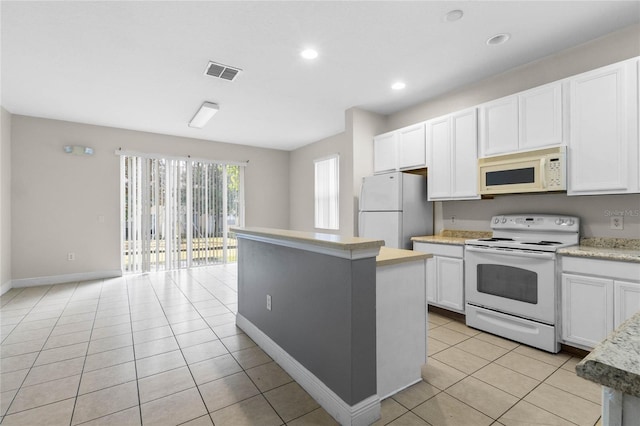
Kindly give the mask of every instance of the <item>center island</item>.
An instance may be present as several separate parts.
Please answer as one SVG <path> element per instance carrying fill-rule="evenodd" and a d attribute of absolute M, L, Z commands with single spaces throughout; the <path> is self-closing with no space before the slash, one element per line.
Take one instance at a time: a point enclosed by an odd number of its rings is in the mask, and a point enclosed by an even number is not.
<path fill-rule="evenodd" d="M 421 368 L 426 362 L 426 307 L 425 282 L 427 253 L 386 248 L 383 241 L 338 235 L 263 228 L 234 228 L 238 241 L 238 302 L 237 325 L 286 371 L 331 415 L 342 425 L 368 425 L 380 418 L 380 400 L 421 380 Z"/>

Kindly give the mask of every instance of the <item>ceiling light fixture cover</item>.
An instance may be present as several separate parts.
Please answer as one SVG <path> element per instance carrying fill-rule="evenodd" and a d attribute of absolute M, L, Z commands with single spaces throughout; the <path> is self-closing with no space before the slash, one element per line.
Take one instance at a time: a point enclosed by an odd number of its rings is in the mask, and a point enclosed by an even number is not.
<path fill-rule="evenodd" d="M 318 57 L 318 53 L 316 50 L 309 48 L 310 49 L 306 49 L 301 52 L 301 56 L 305 59 L 310 59 L 308 60 L 314 59 Z"/>
<path fill-rule="evenodd" d="M 401 81 L 395 83 L 391 86 L 393 90 L 401 90 L 405 88 L 406 86 L 407 85 L 403 82 L 399 82 Z"/>
<path fill-rule="evenodd" d="M 189 127 L 198 128 L 203 128 L 212 117 L 218 112 L 219 108 L 217 104 L 209 102 L 204 102 L 192 119 L 189 123 Z"/>
<path fill-rule="evenodd" d="M 509 33 L 502 33 L 493 36 L 488 39 L 487 38 L 486 44 L 491 46 L 496 45 L 498 45 L 506 43 L 510 38 L 511 37 Z"/>
<path fill-rule="evenodd" d="M 452 10 L 445 14 L 444 19 L 445 22 L 454 22 L 459 20 L 464 16 L 464 12 L 462 10 L 456 9 L 457 10 Z"/>

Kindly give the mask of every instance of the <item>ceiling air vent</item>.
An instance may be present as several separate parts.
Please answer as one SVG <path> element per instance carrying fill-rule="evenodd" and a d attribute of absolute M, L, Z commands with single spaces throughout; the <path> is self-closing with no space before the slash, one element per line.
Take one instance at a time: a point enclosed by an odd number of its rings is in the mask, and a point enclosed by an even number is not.
<path fill-rule="evenodd" d="M 230 81 L 233 81 L 237 76 L 240 73 L 241 69 L 228 66 L 210 61 L 207 66 L 205 74 L 214 77 L 219 78 Z"/>

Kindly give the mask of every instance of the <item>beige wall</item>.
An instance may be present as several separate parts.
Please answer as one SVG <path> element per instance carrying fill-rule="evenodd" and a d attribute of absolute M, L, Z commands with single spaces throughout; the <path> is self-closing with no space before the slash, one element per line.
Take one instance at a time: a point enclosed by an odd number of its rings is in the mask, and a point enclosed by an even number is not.
<path fill-rule="evenodd" d="M 0 287 L 1 289 L 0 294 L 8 290 L 10 287 L 12 275 L 11 266 L 11 191 L 11 114 L 0 106 L 1 121 L 0 128 Z"/>
<path fill-rule="evenodd" d="M 220 160 L 249 161 L 245 174 L 246 225 L 287 228 L 289 220 L 288 176 L 289 152 L 273 150 L 74 123 L 14 115 L 12 119 L 12 225 L 14 237 L 12 247 L 12 269 L 13 279 L 57 276 L 78 273 L 120 270 L 120 230 L 119 157 L 114 153 L 120 146 L 123 150 Z M 63 146 L 68 144 L 86 145 L 95 148 L 95 155 L 88 157 L 68 155 L 63 152 Z M 67 261 L 67 252 L 75 252 L 76 261 Z M 97 216 L 104 216 L 104 222 L 100 223 Z"/>
<path fill-rule="evenodd" d="M 311 232 L 317 231 L 347 235 L 353 235 L 352 173 L 352 167 L 351 141 L 347 131 L 297 149 L 290 152 L 289 177 L 290 221 L 289 225 L 290 229 Z M 340 204 L 339 231 L 319 230 L 314 227 L 314 160 L 334 154 L 339 154 Z"/>
<path fill-rule="evenodd" d="M 347 113 L 347 129 L 351 132 L 353 143 L 353 182 L 354 230 L 358 231 L 358 217 L 360 188 L 363 177 L 373 175 L 373 137 L 382 132 L 386 124 L 386 117 L 378 114 L 355 108 L 351 108 Z M 358 235 L 356 231 L 354 235 Z"/>
<path fill-rule="evenodd" d="M 321 231 L 351 236 L 357 235 L 358 196 L 362 177 L 373 174 L 373 147 L 372 142 L 373 136 L 379 133 L 384 126 L 385 118 L 377 114 L 355 108 L 351 108 L 345 112 L 345 131 L 341 133 L 295 150 L 290 153 L 290 229 L 312 232 L 318 230 L 314 228 L 314 160 L 334 154 L 340 153 L 340 227 L 339 231 Z"/>
<path fill-rule="evenodd" d="M 636 25 L 596 40 L 492 77 L 473 85 L 459 89 L 437 99 L 428 101 L 389 116 L 385 132 L 479 104 L 488 101 L 606 65 L 640 55 L 640 26 Z M 633 214 L 625 218 L 625 229 L 621 231 L 610 230 L 608 213 L 615 210 L 637 212 L 640 207 L 640 195 L 596 196 L 569 197 L 563 194 L 528 196 L 502 196 L 491 200 L 435 202 L 435 230 L 451 229 L 489 230 L 488 219 L 495 214 L 528 212 L 535 213 L 560 213 L 580 216 L 583 220 L 582 232 L 586 236 L 603 236 L 627 238 L 640 238 L 640 217 Z"/>
<path fill-rule="evenodd" d="M 554 213 L 581 217 L 581 236 L 592 237 L 640 238 L 640 194 L 596 196 L 575 196 L 569 197 L 564 194 L 539 194 L 537 195 L 520 195 L 498 196 L 493 199 L 468 201 L 451 201 L 442 203 L 442 220 L 436 223 L 436 232 L 447 229 L 485 230 L 490 232 L 489 220 L 492 216 L 500 214 L 523 213 Z M 611 215 L 624 215 L 624 230 L 610 230 L 610 219 Z"/>

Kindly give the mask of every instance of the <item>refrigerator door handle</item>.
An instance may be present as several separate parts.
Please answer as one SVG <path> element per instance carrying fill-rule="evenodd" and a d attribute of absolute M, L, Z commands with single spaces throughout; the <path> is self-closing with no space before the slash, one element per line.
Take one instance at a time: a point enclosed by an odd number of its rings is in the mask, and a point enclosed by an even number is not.
<path fill-rule="evenodd" d="M 359 212 L 358 223 L 358 236 L 362 238 L 364 226 L 364 217 L 363 212 Z"/>

